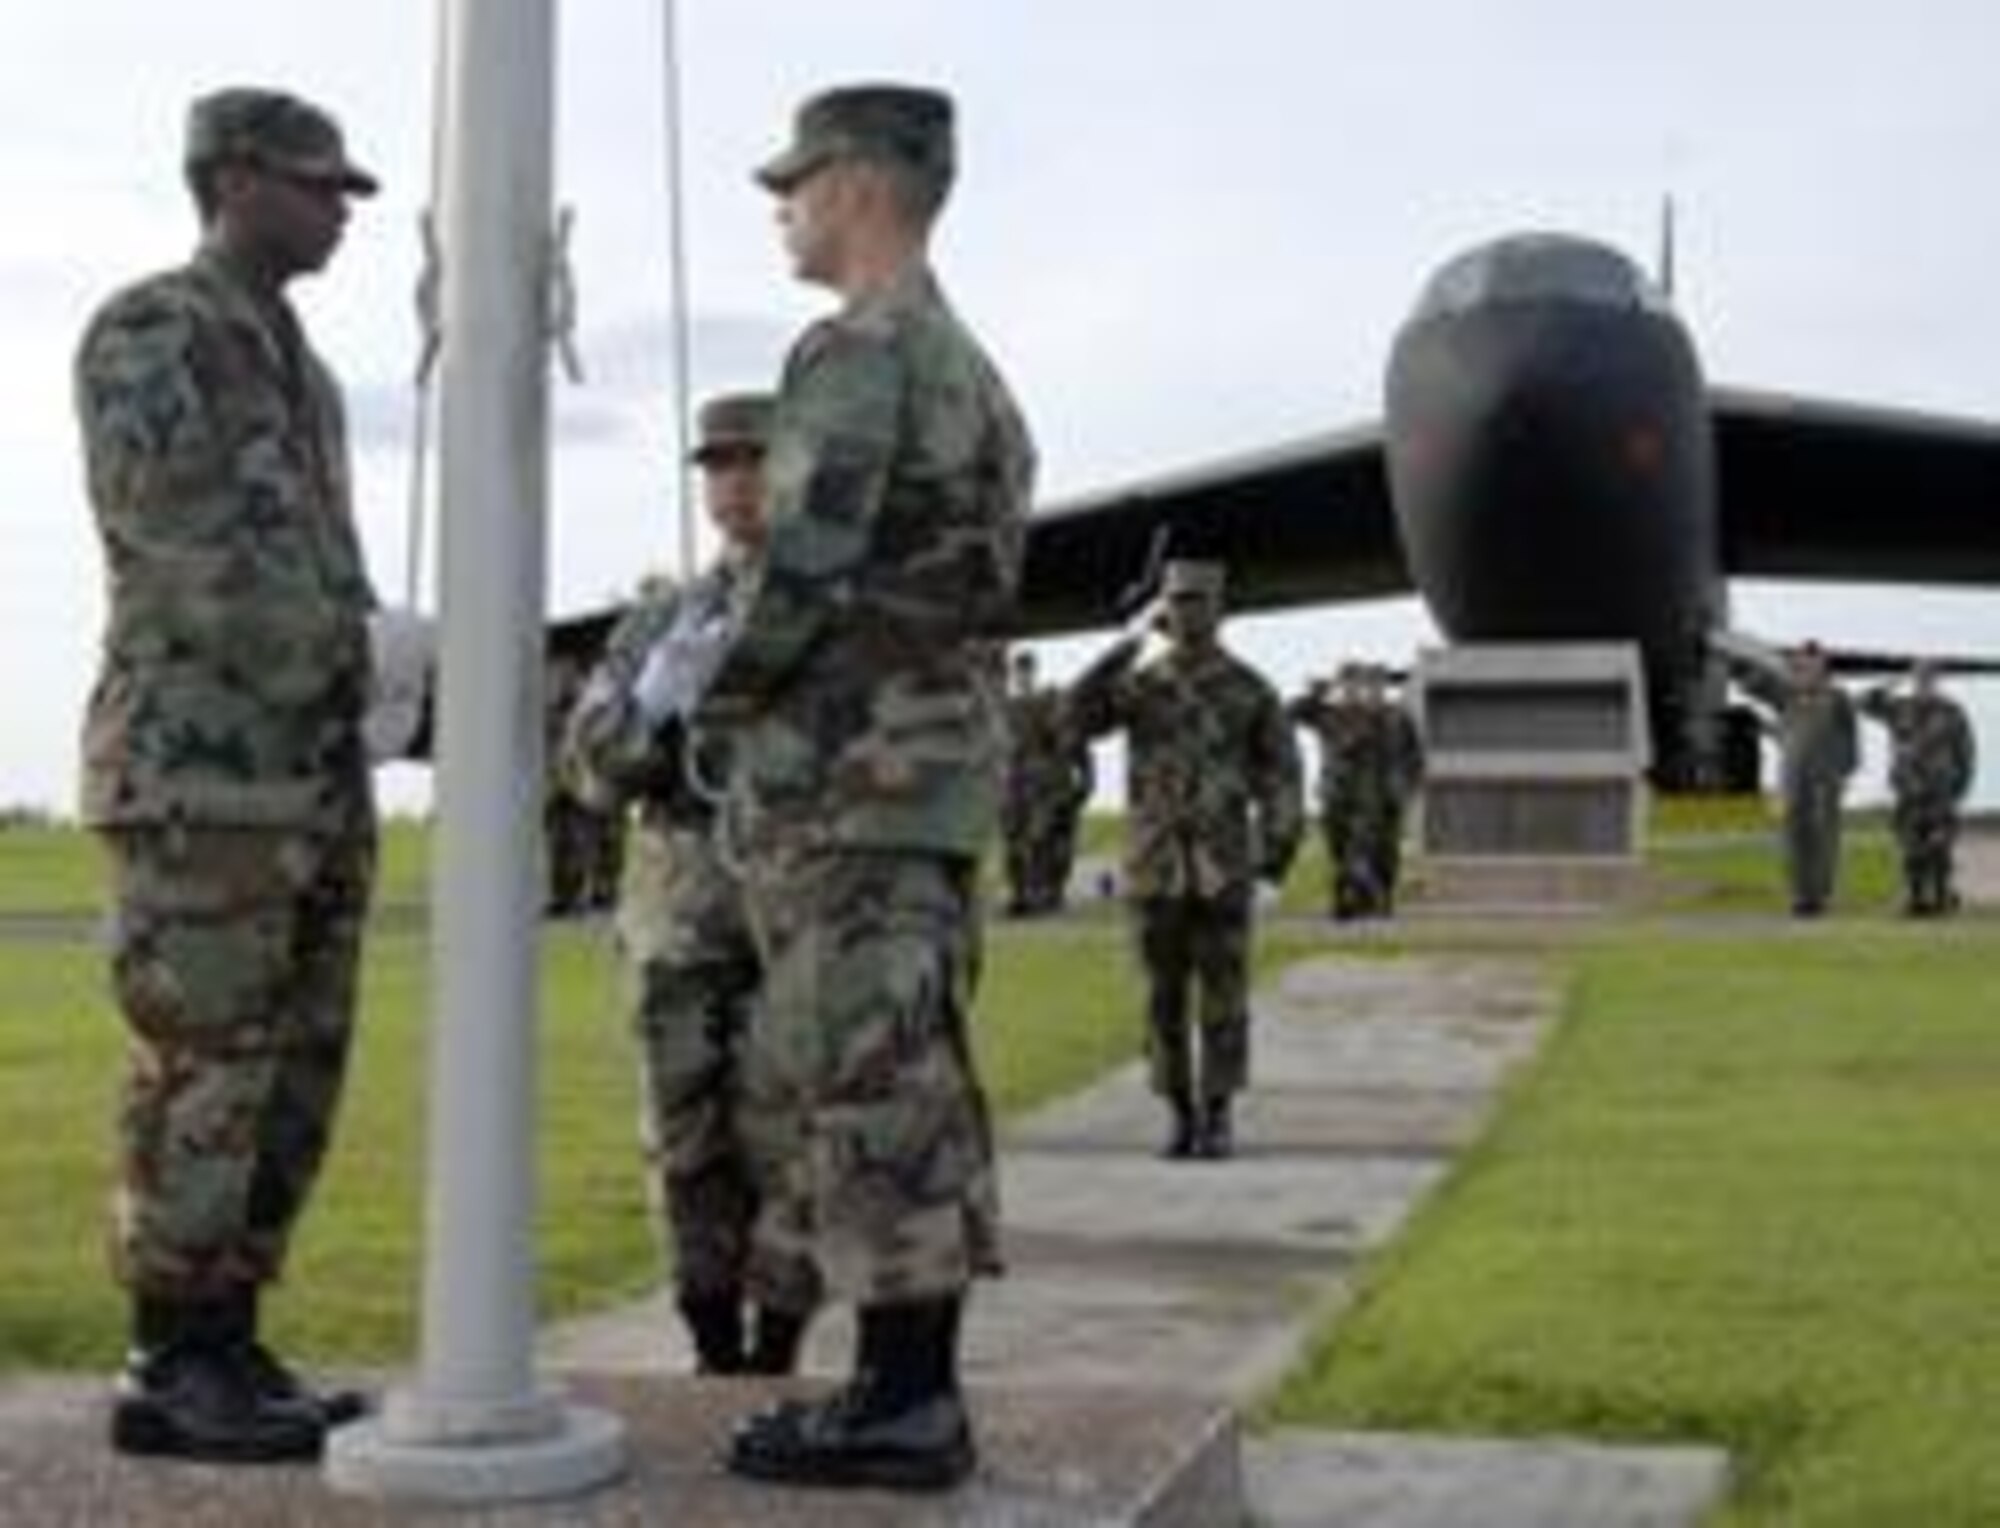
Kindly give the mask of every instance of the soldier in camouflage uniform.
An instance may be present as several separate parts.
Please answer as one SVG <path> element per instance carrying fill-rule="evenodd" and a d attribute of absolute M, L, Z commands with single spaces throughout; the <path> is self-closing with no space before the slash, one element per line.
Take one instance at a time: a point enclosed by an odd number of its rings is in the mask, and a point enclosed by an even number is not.
<path fill-rule="evenodd" d="M 1301 769 L 1295 741 L 1281 701 L 1266 679 L 1220 644 L 1224 573 L 1219 563 L 1176 561 L 1166 565 L 1164 623 L 1170 646 L 1162 658 L 1136 667 L 1142 640 L 1127 637 L 1094 662 L 1070 689 L 1077 724 L 1088 737 L 1123 728 L 1128 738 L 1129 845 L 1126 877 L 1140 956 L 1149 981 L 1148 1033 L 1152 1083 L 1172 1111 L 1166 1157 L 1226 1157 L 1232 1152 L 1231 1099 L 1247 1082 L 1249 1046 L 1248 978 L 1255 882 L 1282 884 L 1303 829 Z M 1199 988 L 1199 1057 L 1190 1030 L 1190 985 Z"/>
<path fill-rule="evenodd" d="M 257 1338 L 258 1291 L 276 1276 L 326 1150 L 351 1043 L 359 946 L 375 863 L 376 828 L 363 726 L 371 679 L 371 590 L 349 505 L 348 463 L 337 384 L 307 341 L 283 288 L 330 260 L 354 197 L 374 192 L 376 181 L 346 158 L 339 129 L 323 111 L 278 91 L 231 88 L 193 103 L 184 166 L 205 232 L 193 261 L 120 291 L 92 318 L 75 359 L 75 390 L 91 499 L 107 570 L 108 622 L 84 725 L 83 817 L 108 849 L 114 901 L 110 974 L 130 1038 L 114 1242 L 118 1274 L 133 1298 L 133 1347 L 110 1418 L 118 1449 L 225 1461 L 311 1457 L 329 1424 L 355 1414 L 357 1398 L 312 1393 Z"/>
<path fill-rule="evenodd" d="M 1832 679 L 1825 655 L 1816 643 L 1807 643 L 1791 652 L 1782 676 L 1747 664 L 1735 666 L 1740 684 L 1767 709 L 1762 724 L 1779 744 L 1785 864 L 1793 915 L 1812 918 L 1824 912 L 1834 893 L 1839 863 L 1842 803 L 1846 785 L 1860 762 L 1854 705 Z"/>
<path fill-rule="evenodd" d="M 559 767 L 564 726 L 582 691 L 585 675 L 575 658 L 561 653 L 551 656 L 547 666 L 548 687 L 545 702 L 549 727 L 545 755 L 548 762 L 543 795 L 544 913 L 552 918 L 602 911 L 616 905 L 624 855 L 625 815 L 620 807 L 595 800 Z"/>
<path fill-rule="evenodd" d="M 584 837 L 584 867 L 582 894 L 584 907 L 596 913 L 616 907 L 623 875 L 626 847 L 627 818 L 624 810 L 590 805 Z"/>
<path fill-rule="evenodd" d="M 1885 725 L 1893 745 L 1890 779 L 1893 796 L 1893 819 L 1906 891 L 1905 912 L 1912 916 L 1939 916 L 1955 911 L 1959 901 L 1954 885 L 1954 853 L 1961 803 L 1971 784 L 1976 766 L 1976 744 L 1965 709 L 1938 690 L 1934 666 L 1921 661 L 1911 669 L 1912 692 L 1901 697 L 1881 686 L 1859 697 L 1860 713 Z"/>
<path fill-rule="evenodd" d="M 997 1267 L 997 1201 L 988 1113 L 967 1032 L 978 963 L 977 867 L 996 819 L 1005 731 L 1001 635 L 1013 613 L 1034 459 L 1028 433 L 1001 377 L 947 303 L 928 261 L 929 232 L 954 174 L 953 103 L 938 92 L 888 84 L 833 89 L 800 107 L 792 145 L 762 168 L 796 276 L 837 292 L 843 306 L 800 337 L 785 366 L 768 462 L 769 541 L 697 720 L 730 733 L 730 830 L 740 853 L 767 984 L 757 1041 L 803 1112 L 802 1221 L 829 1292 L 859 1305 L 853 1378 L 833 1398 L 783 1404 L 744 1420 L 730 1444 L 730 1468 L 759 1479 L 931 1489 L 952 1487 L 974 1467 L 975 1449 L 957 1375 L 958 1325 L 971 1278 Z"/>
<path fill-rule="evenodd" d="M 716 807 L 707 794 L 725 767 L 712 741 L 697 760 L 684 756 L 685 730 L 658 726 L 641 703 L 637 685 L 649 656 L 683 622 L 728 609 L 763 541 L 763 465 L 773 400 L 765 394 L 729 394 L 709 400 L 700 411 L 697 451 L 708 512 L 725 540 L 722 554 L 710 568 L 683 586 L 653 579 L 615 629 L 567 724 L 562 763 L 583 797 L 600 810 L 635 805 L 639 821 L 616 921 L 640 1039 L 644 1099 L 641 1132 L 654 1200 L 674 1255 L 678 1301 L 702 1373 L 790 1373 L 818 1292 L 811 1260 L 797 1247 L 761 1248 L 752 1240 L 760 1207 L 796 1170 L 802 1142 L 787 1135 L 797 1115 L 770 1096 L 754 1070 L 751 1033 L 763 977 L 738 878 L 716 841 Z M 746 1303 L 755 1310 L 754 1332 L 746 1332 Z"/>
<path fill-rule="evenodd" d="M 1318 807 L 1331 878 L 1331 916 L 1343 919 L 1392 913 L 1399 873 L 1404 810 L 1423 773 L 1422 747 L 1413 718 L 1386 691 L 1381 670 L 1366 664 L 1344 664 L 1334 684 L 1318 681 L 1287 708 L 1292 719 L 1314 731 L 1319 743 Z"/>
<path fill-rule="evenodd" d="M 544 912 L 550 917 L 565 917 L 588 907 L 587 884 L 590 868 L 592 820 L 600 809 L 582 795 L 574 782 L 559 766 L 564 726 L 581 693 L 585 677 L 579 658 L 558 653 L 547 664 L 545 773 L 542 804 L 544 893 Z"/>
<path fill-rule="evenodd" d="M 1027 914 L 1060 910 L 1065 898 L 1082 811 L 1094 788 L 1094 772 L 1088 743 L 1074 730 L 1062 690 L 1037 686 L 1035 655 L 1025 651 L 1015 654 L 1007 712 L 1008 746 L 1001 823 L 1010 913 Z"/>

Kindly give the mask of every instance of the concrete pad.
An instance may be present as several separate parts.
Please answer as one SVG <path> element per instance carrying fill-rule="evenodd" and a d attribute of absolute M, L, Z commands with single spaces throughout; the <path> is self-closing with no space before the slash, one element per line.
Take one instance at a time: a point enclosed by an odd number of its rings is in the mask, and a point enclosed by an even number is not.
<path fill-rule="evenodd" d="M 1224 1403 L 1253 1395 L 1273 1384 L 1295 1358 L 1300 1331 L 1344 1301 L 1348 1287 L 1323 1257 L 1258 1256 L 1196 1247 L 1158 1247 L 1142 1277 L 1119 1249 L 1046 1243 L 1010 1236 L 1017 1264 L 1005 1278 L 979 1284 L 967 1308 L 961 1364 L 969 1384 L 998 1387 L 1125 1389 L 1199 1396 Z M 694 1361 L 670 1292 L 663 1291 L 615 1315 L 568 1322 L 546 1334 L 537 1347 L 542 1364 L 559 1372 L 687 1375 Z M 803 1372 L 825 1378 L 845 1373 L 853 1343 L 851 1312 L 834 1309 L 814 1323 L 802 1360 Z"/>
<path fill-rule="evenodd" d="M 941 1497 L 803 1490 L 738 1481 L 718 1462 L 731 1425 L 777 1387 L 751 1382 L 685 1380 L 667 1384 L 579 1375 L 569 1386 L 579 1400 L 619 1413 L 629 1427 L 631 1469 L 616 1485 L 565 1502 L 478 1509 L 423 1507 L 336 1494 L 316 1466 L 221 1467 L 132 1460 L 113 1455 L 104 1443 L 103 1385 L 44 1381 L 0 1388 L 0 1526 L 13 1528 L 246 1528 L 250 1525 L 321 1528 L 430 1523 L 497 1528 L 558 1523 L 585 1528 L 982 1528 L 1209 1528 L 1241 1521 L 1240 1449 L 1235 1422 L 1224 1406 L 1126 1391 L 975 1391 L 973 1406 L 983 1454 L 980 1471 L 968 1487 Z"/>
<path fill-rule="evenodd" d="M 1242 1095 L 1235 1108 L 1243 1156 L 1331 1154 L 1445 1156 L 1457 1151 L 1479 1133 L 1491 1099 L 1480 1088 L 1420 1088 L 1393 1082 L 1299 1083 L 1287 1067 L 1285 1074 Z M 1100 1086 L 1044 1111 L 1006 1132 L 1008 1147 L 1060 1151 L 1078 1155 L 1148 1155 L 1165 1136 L 1164 1109 L 1136 1070 L 1129 1069 Z M 1289 1059 L 1288 1047 L 1260 1058 L 1272 1072 Z"/>
<path fill-rule="evenodd" d="M 1700 1520 L 1728 1489 L 1728 1457 L 1720 1450 L 1701 1447 L 1613 1447 L 1566 1440 L 1459 1440 L 1425 1436 L 1287 1431 L 1245 1445 L 1253 1518 L 1260 1528 L 1684 1528 Z"/>
<path fill-rule="evenodd" d="M 1640 905 L 1652 887 L 1648 867 L 1637 858 L 1594 861 L 1525 855 L 1481 860 L 1428 855 L 1401 905 L 1418 916 L 1473 912 L 1482 915 L 1551 917 L 1610 916 Z"/>
<path fill-rule="evenodd" d="M 1216 1257 L 1191 1248 L 1162 1248 L 1151 1264 L 1054 1258 L 979 1289 L 966 1328 L 964 1361 L 968 1376 L 991 1383 L 1016 1382 L 1028 1375 L 1038 1387 L 1127 1386 L 1157 1395 L 1185 1394 L 1233 1404 L 1272 1385 L 1295 1358 L 1301 1329 L 1347 1293 L 1347 1285 L 1323 1258 L 1315 1268 L 1291 1257 Z"/>
<path fill-rule="evenodd" d="M 1094 1159 L 1083 1172 L 1067 1154 L 1017 1151 L 1007 1157 L 1003 1187 L 1008 1241 L 1038 1234 L 1124 1246 L 1141 1277 L 1146 1271 L 1148 1244 L 1252 1246 L 1345 1258 L 1384 1239 L 1443 1171 L 1440 1161 L 1357 1157 L 1310 1158 L 1252 1153 L 1226 1161 L 1165 1161 L 1137 1155 Z"/>
<path fill-rule="evenodd" d="M 1245 1156 L 1276 1152 L 1364 1151 L 1382 1155 L 1448 1155 L 1478 1132 L 1505 1073 L 1534 1052 L 1552 1004 L 1547 977 L 1525 961 L 1425 959 L 1298 962 L 1258 994 L 1252 1032 L 1252 1087 L 1238 1099 L 1239 1147 Z M 1012 1126 L 1005 1135 L 1004 1173 L 1011 1173 L 1016 1148 L 1149 1155 L 1163 1135 L 1164 1112 L 1135 1065 Z M 1023 1196 L 1008 1190 L 1009 1211 Z"/>
<path fill-rule="evenodd" d="M 1410 1019 L 1419 1040 L 1428 1033 L 1499 1036 L 1524 1023 L 1531 1031 L 1526 1049 L 1532 1050 L 1532 1032 L 1546 1015 L 1552 993 L 1546 971 L 1536 962 L 1487 956 L 1465 958 L 1428 956 L 1392 959 L 1318 959 L 1295 962 L 1259 993 L 1259 1006 L 1274 1005 L 1288 1018 L 1335 1025 L 1391 1018 Z"/>

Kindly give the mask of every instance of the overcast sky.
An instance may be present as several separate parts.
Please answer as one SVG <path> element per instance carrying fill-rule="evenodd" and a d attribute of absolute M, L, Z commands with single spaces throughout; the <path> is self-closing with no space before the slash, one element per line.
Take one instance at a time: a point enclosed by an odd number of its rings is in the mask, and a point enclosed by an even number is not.
<path fill-rule="evenodd" d="M 2000 143 L 2000 8 L 1985 0 L 1510 0 L 1397 0 L 1066 0 L 679 0 L 696 388 L 767 384 L 793 331 L 824 304 L 786 279 L 767 202 L 746 171 L 783 139 L 797 98 L 823 84 L 872 76 L 934 81 L 960 98 L 963 175 L 937 251 L 948 287 L 1010 375 L 1036 430 L 1052 498 L 1377 416 L 1387 344 L 1429 270 L 1464 247 L 1502 232 L 1552 227 L 1602 238 L 1651 263 L 1663 194 L 1680 204 L 1679 297 L 1712 380 L 2000 418 L 2000 203 L 1991 192 Z M 183 257 L 195 235 L 177 168 L 185 100 L 221 83 L 281 83 L 340 113 L 354 154 L 384 179 L 328 274 L 294 288 L 318 343 L 351 392 L 364 537 L 384 595 L 403 590 L 417 211 L 429 199 L 433 9 L 416 0 L 66 0 L 10 7 L 0 30 L 0 447 L 8 530 L 0 580 L 0 658 L 5 665 L 0 801 L 71 806 L 77 719 L 103 604 L 68 400 L 69 353 L 90 308 L 118 283 Z M 575 0 L 561 8 L 559 195 L 574 206 L 586 386 L 560 391 L 550 569 L 552 609 L 593 606 L 673 556 L 668 235 L 659 0 Z M 2000 650 L 2000 595 L 1738 587 L 1738 618 L 1771 634 Z M 1403 658 L 1432 631 L 1410 601 L 1237 624 L 1240 642 L 1289 682 L 1351 651 Z M 1989 759 L 2000 766 L 2000 710 L 1980 696 Z M 1053 654 L 1058 674 L 1084 650 L 1068 643 Z"/>

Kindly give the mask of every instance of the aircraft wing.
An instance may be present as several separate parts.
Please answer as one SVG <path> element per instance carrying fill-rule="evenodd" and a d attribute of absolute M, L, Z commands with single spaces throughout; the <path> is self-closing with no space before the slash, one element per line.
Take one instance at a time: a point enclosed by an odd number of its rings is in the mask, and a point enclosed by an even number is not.
<path fill-rule="evenodd" d="M 548 656 L 565 658 L 580 665 L 592 664 L 604 647 L 613 628 L 627 607 L 614 606 L 557 618 L 549 622 L 545 628 L 545 650 Z"/>
<path fill-rule="evenodd" d="M 2000 657 L 1865 648 L 1821 643 L 1830 673 L 1845 678 L 1890 678 L 1906 676 L 1917 661 L 1924 661 L 1939 675 L 1986 676 L 2000 674 Z M 1742 630 L 1723 628 L 1708 633 L 1708 645 L 1730 662 L 1781 680 L 1788 666 L 1787 649 Z"/>
<path fill-rule="evenodd" d="M 1989 676 L 2000 674 L 2000 658 L 1948 653 L 1922 653 L 1906 650 L 1897 651 L 1857 648 L 1836 644 L 1827 649 L 1829 671 L 1838 676 L 1853 678 L 1904 678 L 1917 661 L 1926 662 L 1940 676 Z"/>
<path fill-rule="evenodd" d="M 1029 522 L 1018 629 L 1025 635 L 1046 635 L 1118 624 L 1144 594 L 1161 556 L 1218 558 L 1228 564 L 1231 609 L 1268 609 L 1315 601 L 1368 598 L 1408 592 L 1413 587 L 1401 550 L 1388 488 L 1381 429 L 1372 426 L 1310 437 L 1276 448 L 1146 480 L 1038 509 Z"/>
<path fill-rule="evenodd" d="M 2000 582 L 2000 425 L 1732 389 L 1712 389 L 1709 395 L 1717 450 L 1723 565 L 1734 576 L 1980 585 Z"/>
<path fill-rule="evenodd" d="M 1229 564 L 1231 609 L 1267 609 L 1325 600 L 1351 600 L 1408 593 L 1413 587 L 1403 558 L 1389 494 L 1379 426 L 1311 436 L 1286 445 L 1040 507 L 1029 517 L 1018 632 L 1038 636 L 1118 625 L 1166 556 L 1218 557 Z M 545 630 L 549 653 L 589 662 L 600 651 L 622 609 L 613 606 L 555 618 Z"/>

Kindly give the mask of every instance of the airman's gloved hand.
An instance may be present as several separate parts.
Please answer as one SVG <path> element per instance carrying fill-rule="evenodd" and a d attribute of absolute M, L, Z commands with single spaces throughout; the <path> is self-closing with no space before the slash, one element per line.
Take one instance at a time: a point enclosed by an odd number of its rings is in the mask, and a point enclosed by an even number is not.
<path fill-rule="evenodd" d="M 677 622 L 653 645 L 633 683 L 632 700 L 645 724 L 656 729 L 671 720 L 686 722 L 694 718 L 723 658 L 730 632 L 726 618 L 719 612 L 709 619 L 685 624 Z"/>

